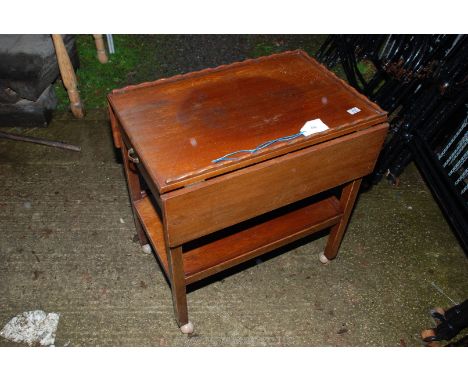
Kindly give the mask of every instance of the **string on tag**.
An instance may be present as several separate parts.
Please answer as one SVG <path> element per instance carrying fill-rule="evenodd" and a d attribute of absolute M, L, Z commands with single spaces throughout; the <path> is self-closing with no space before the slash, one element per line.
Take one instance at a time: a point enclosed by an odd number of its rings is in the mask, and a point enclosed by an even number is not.
<path fill-rule="evenodd" d="M 225 155 L 212 161 L 214 163 L 218 163 L 224 161 L 235 160 L 236 158 L 234 156 L 241 153 L 248 153 L 253 154 L 275 143 L 289 141 L 298 138 L 302 136 L 306 137 L 313 134 L 317 133 L 322 132 L 330 128 L 319 119 L 315 119 L 307 122 L 303 126 L 298 133 L 291 135 L 282 137 L 265 142 L 259 145 L 253 149 L 245 149 L 232 152 Z"/>
<path fill-rule="evenodd" d="M 265 142 L 257 146 L 256 148 L 252 149 L 247 149 L 235 151 L 225 155 L 212 161 L 213 163 L 217 163 L 223 161 L 234 160 L 233 156 L 240 153 L 247 153 L 254 154 L 254 153 L 271 145 L 278 142 L 282 142 L 292 140 L 299 137 L 303 135 L 302 131 L 299 133 L 279 138 Z"/>

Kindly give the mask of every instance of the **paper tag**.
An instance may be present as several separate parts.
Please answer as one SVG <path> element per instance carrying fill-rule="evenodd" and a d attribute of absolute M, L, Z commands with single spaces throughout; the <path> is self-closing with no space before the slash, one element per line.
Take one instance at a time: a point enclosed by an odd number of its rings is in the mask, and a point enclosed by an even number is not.
<path fill-rule="evenodd" d="M 304 125 L 300 130 L 301 133 L 306 137 L 310 135 L 328 130 L 329 128 L 326 124 L 321 121 L 321 119 L 313 119 L 315 120 L 307 121 Z"/>
<path fill-rule="evenodd" d="M 348 113 L 352 115 L 359 113 L 361 110 L 359 108 L 355 107 L 352 108 L 347 110 Z"/>

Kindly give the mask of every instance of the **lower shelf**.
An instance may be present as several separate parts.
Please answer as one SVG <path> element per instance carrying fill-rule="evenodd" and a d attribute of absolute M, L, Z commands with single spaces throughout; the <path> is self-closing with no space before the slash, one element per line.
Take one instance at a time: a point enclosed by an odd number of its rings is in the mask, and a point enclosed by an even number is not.
<path fill-rule="evenodd" d="M 169 280 L 169 268 L 164 236 L 163 224 L 149 196 L 145 196 L 144 198 L 134 202 L 134 206 L 140 221 L 153 247 Z"/>
<path fill-rule="evenodd" d="M 311 204 L 297 206 L 293 209 L 281 209 L 246 222 L 194 241 L 183 246 L 184 258 L 184 270 L 186 283 L 189 284 L 214 274 L 316 232 L 332 226 L 338 222 L 342 215 L 339 203 L 336 197 L 332 196 Z M 160 219 L 149 197 L 145 197 L 134 204 L 139 218 L 155 250 L 167 275 L 168 275 L 168 260 L 164 240 L 163 227 Z"/>

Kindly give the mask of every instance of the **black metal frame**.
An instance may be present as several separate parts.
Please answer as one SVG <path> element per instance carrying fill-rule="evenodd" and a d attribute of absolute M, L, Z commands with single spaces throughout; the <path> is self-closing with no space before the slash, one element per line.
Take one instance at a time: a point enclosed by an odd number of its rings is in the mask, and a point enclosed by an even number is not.
<path fill-rule="evenodd" d="M 453 184 L 446 171 L 441 165 L 434 152 L 426 141 L 419 132 L 416 132 L 411 150 L 416 164 L 425 178 L 428 185 L 434 195 L 446 217 L 450 222 L 457 233 L 464 250 L 468 252 L 468 206 L 466 201 Z"/>
<path fill-rule="evenodd" d="M 359 91 L 377 103 L 391 115 L 390 133 L 379 158 L 374 173 L 371 177 L 371 183 L 377 183 L 384 177 L 395 183 L 399 182 L 398 177 L 413 158 L 426 180 L 428 185 L 457 234 L 464 249 L 468 254 L 468 191 L 464 196 L 450 176 L 439 160 L 436 152 L 457 128 L 457 115 L 465 113 L 465 105 L 468 101 L 468 36 L 462 35 L 333 35 L 328 37 L 316 57 L 326 65 L 331 66 L 341 63 L 349 83 Z M 372 62 L 376 70 L 372 78 L 365 80 L 359 70 L 358 63 L 364 59 Z M 462 178 L 468 166 L 468 158 L 455 176 Z M 463 185 L 468 184 L 468 178 L 463 178 Z"/>

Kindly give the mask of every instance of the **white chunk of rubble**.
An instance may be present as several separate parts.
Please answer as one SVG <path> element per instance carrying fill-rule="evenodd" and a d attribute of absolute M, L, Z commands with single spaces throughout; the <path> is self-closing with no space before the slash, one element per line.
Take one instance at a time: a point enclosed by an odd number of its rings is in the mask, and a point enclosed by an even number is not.
<path fill-rule="evenodd" d="M 55 337 L 60 315 L 57 313 L 48 313 L 48 314 L 41 310 L 35 310 L 22 313 L 12 318 L 4 327 L 0 332 L 0 335 L 5 338 L 14 342 L 21 343 L 26 343 L 30 345 L 53 346 L 55 341 Z"/>

